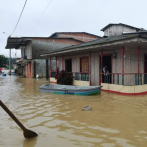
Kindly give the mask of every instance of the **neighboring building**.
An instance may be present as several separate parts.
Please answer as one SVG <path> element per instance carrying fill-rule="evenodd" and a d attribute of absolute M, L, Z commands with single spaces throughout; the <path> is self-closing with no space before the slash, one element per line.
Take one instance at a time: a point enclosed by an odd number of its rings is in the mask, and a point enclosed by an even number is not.
<path fill-rule="evenodd" d="M 53 34 L 49 37 L 56 38 L 73 38 L 80 41 L 84 42 L 88 42 L 102 38 L 101 37 L 96 35 L 84 32 L 57 32 Z"/>
<path fill-rule="evenodd" d="M 141 31 L 146 31 L 142 28 L 138 28 L 128 25 L 120 23 L 118 24 L 109 24 L 102 29 L 100 30 L 104 32 L 104 36 L 110 37 L 111 36 L 117 36 L 121 35 L 126 32 L 133 33 Z"/>
<path fill-rule="evenodd" d="M 7 41 L 6 49 L 10 49 L 13 48 L 17 49 L 21 49 L 21 59 L 19 60 L 20 68 L 24 77 L 36 77 L 36 75 L 39 75 L 39 77 L 48 77 L 48 71 L 50 67 L 47 59 L 45 58 L 47 57 L 41 57 L 40 54 L 49 53 L 47 52 L 55 51 L 61 48 L 62 48 L 79 44 L 83 43 L 84 42 L 79 39 L 74 39 L 77 37 L 67 36 L 68 37 L 62 36 L 54 37 L 56 36 L 53 36 L 49 37 L 9 37 Z M 87 40 L 91 38 L 96 39 L 96 35 L 89 34 L 87 33 L 82 33 L 84 34 L 85 34 L 84 40 L 89 41 Z M 52 65 L 51 69 L 53 70 L 57 70 L 55 68 L 56 62 L 58 63 L 58 59 L 56 57 L 53 62 L 52 60 Z M 73 33 L 73 36 L 75 36 L 79 37 L 79 36 L 81 33 Z M 59 35 L 58 32 L 57 35 Z M 98 35 L 97 38 L 99 38 Z M 86 36 L 87 34 L 87 38 Z"/>
<path fill-rule="evenodd" d="M 50 53 L 40 55 L 43 57 L 50 58 L 50 60 L 56 57 L 59 61 L 59 66 L 58 64 L 60 70 L 64 69 L 68 72 L 73 72 L 75 78 L 73 85 L 81 85 L 85 86 L 92 85 L 103 85 L 103 90 L 117 93 L 128 94 L 140 94 L 147 93 L 147 51 L 147 31 L 138 28 L 123 24 L 110 24 L 105 27 L 102 30 L 105 34 L 103 38 L 88 42 L 76 45 L 58 49 L 55 51 L 50 51 Z M 56 82 L 53 76 L 57 72 L 50 69 L 52 77 L 50 79 L 51 82 Z M 102 66 L 107 66 L 109 73 L 104 74 Z"/>

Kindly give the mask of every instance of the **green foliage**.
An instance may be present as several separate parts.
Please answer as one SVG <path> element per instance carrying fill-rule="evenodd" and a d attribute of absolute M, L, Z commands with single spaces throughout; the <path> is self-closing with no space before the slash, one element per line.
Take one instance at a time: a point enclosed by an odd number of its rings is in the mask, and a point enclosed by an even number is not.
<path fill-rule="evenodd" d="M 6 67 L 7 65 L 8 58 L 3 55 L 0 55 L 0 67 Z"/>
<path fill-rule="evenodd" d="M 57 79 L 57 83 L 59 84 L 66 85 L 72 85 L 73 83 L 73 77 L 74 79 L 73 73 L 69 73 L 64 70 L 60 71 L 56 71 L 58 72 L 54 75 L 55 79 Z"/>
<path fill-rule="evenodd" d="M 3 68 L 1 67 L 6 68 L 8 69 L 9 67 L 9 58 L 5 57 L 4 55 L 0 55 L 0 67 Z M 11 58 L 11 70 L 13 68 L 12 65 L 13 62 L 16 62 L 17 59 L 15 58 Z"/>

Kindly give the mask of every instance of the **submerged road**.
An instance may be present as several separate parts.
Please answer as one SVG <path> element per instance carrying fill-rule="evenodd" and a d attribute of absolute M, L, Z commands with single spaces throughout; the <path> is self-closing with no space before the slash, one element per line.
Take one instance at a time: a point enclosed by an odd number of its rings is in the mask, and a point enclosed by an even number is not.
<path fill-rule="evenodd" d="M 147 147 L 147 95 L 141 96 L 124 96 L 102 92 L 101 95 L 89 96 L 58 95 L 46 93 L 40 93 L 38 87 L 47 82 L 43 79 L 38 80 L 29 78 L 21 78 L 14 76 L 8 76 L 4 77 L 0 76 L 0 98 L 27 128 L 32 130 L 39 134 L 38 138 L 29 139 L 25 139 L 23 136 L 22 131 L 15 123 L 5 112 L 0 106 L 0 147 L 50 147 L 54 146 L 59 147 Z M 86 105 L 91 105 L 92 111 L 82 111 L 81 108 Z"/>

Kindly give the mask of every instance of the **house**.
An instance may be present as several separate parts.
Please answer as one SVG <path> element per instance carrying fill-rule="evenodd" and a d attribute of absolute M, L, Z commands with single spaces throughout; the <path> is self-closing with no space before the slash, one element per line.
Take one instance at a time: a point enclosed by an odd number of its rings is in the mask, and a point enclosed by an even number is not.
<path fill-rule="evenodd" d="M 96 35 L 85 32 L 57 32 L 53 34 L 49 37 L 56 38 L 73 38 L 80 41 L 84 42 L 88 42 L 98 39 L 102 38 L 101 37 Z"/>
<path fill-rule="evenodd" d="M 143 28 L 139 28 L 125 24 L 120 23 L 118 24 L 109 24 L 102 29 L 100 30 L 104 32 L 104 36 L 108 36 L 106 37 L 113 36 L 117 36 L 121 35 L 126 32 L 129 33 L 127 32 L 132 33 L 143 31 L 145 30 Z"/>
<path fill-rule="evenodd" d="M 39 75 L 39 77 L 44 77 L 48 78 L 49 75 L 48 74 L 49 68 L 55 70 L 55 65 L 57 61 L 58 63 L 58 58 L 52 58 L 55 60 L 52 60 L 52 67 L 49 66 L 49 63 L 46 57 L 41 57 L 40 54 L 48 53 L 49 52 L 58 50 L 58 49 L 83 43 L 83 42 L 87 42 L 89 40 L 95 40 L 101 37 L 95 35 L 83 32 L 72 32 L 64 33 L 66 32 L 58 33 L 60 32 L 56 33 L 55 33 L 49 37 L 9 37 L 7 41 L 6 49 L 10 49 L 14 48 L 17 49 L 21 49 L 21 59 L 19 59 L 19 66 L 18 68 L 20 73 L 20 69 L 21 70 L 24 77 L 36 77 L 36 75 Z"/>
<path fill-rule="evenodd" d="M 74 79 L 73 84 L 76 85 L 88 86 L 89 85 L 102 85 L 104 91 L 106 91 L 124 94 L 142 94 L 147 93 L 147 35 L 147 31 L 141 28 L 137 28 L 126 24 L 118 23 L 120 24 L 109 24 L 101 30 L 104 32 L 104 37 L 93 41 L 62 48 L 52 51 L 49 53 L 43 54 L 40 56 L 48 58 L 52 61 L 53 58 L 58 58 L 58 65 L 60 70 L 64 69 L 68 72 L 72 72 L 74 75 Z M 51 73 L 50 81 L 56 83 L 54 76 L 56 70 L 49 69 Z M 103 73 L 103 66 L 107 66 L 109 73 Z"/>

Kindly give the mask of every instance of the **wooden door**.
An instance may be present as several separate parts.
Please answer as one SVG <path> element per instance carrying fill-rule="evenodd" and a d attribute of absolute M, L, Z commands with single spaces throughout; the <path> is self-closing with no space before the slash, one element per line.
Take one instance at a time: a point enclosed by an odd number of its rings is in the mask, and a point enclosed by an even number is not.
<path fill-rule="evenodd" d="M 87 57 L 82 57 L 80 61 L 80 72 L 89 72 L 89 58 Z"/>

